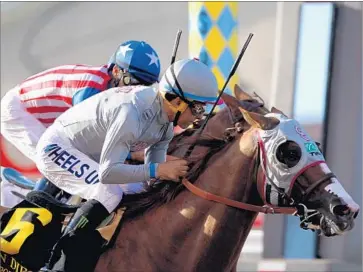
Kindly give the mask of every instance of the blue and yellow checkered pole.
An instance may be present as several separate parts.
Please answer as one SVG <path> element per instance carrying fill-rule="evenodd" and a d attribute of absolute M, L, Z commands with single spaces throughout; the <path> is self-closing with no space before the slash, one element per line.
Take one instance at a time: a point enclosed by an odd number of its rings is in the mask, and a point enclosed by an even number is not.
<path fill-rule="evenodd" d="M 222 88 L 237 57 L 238 53 L 237 20 L 237 14 L 238 2 L 189 2 L 189 55 L 191 58 L 195 57 L 210 67 L 217 80 L 219 89 Z M 231 94 L 231 90 L 238 81 L 238 76 L 234 75 L 231 79 L 225 91 L 226 93 Z M 211 107 L 206 110 L 210 111 Z"/>

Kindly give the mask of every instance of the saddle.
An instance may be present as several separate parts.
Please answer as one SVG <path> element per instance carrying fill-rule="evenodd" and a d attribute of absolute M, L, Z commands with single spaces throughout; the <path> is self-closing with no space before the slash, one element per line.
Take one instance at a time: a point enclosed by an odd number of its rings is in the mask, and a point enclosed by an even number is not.
<path fill-rule="evenodd" d="M 22 271 L 39 271 L 48 260 L 51 253 L 52 248 L 59 238 L 70 217 L 82 204 L 74 205 L 63 203 L 51 195 L 44 191 L 31 191 L 26 196 L 13 192 L 16 195 L 23 199 L 21 203 L 3 213 L 0 218 L 0 239 L 1 245 L 0 250 L 2 261 L 0 267 L 13 272 L 15 266 Z M 121 221 L 125 208 L 120 208 L 104 220 L 97 229 L 97 230 L 107 242 L 106 250 Z M 37 252 L 37 254 L 32 253 Z"/>
<path fill-rule="evenodd" d="M 68 204 L 63 203 L 47 193 L 42 191 L 31 191 L 25 196 L 25 200 L 35 206 L 40 208 L 44 208 L 52 212 L 57 214 L 68 215 L 73 214 L 76 210 L 82 206 L 82 203 L 78 205 L 74 205 Z M 103 221 L 97 229 L 105 240 L 110 241 L 115 231 L 121 220 L 122 216 L 126 209 L 125 207 L 120 207 Z M 20 194 L 15 193 L 17 192 L 12 192 L 22 198 L 24 197 Z M 63 221 L 63 225 L 66 225 L 67 221 Z"/>

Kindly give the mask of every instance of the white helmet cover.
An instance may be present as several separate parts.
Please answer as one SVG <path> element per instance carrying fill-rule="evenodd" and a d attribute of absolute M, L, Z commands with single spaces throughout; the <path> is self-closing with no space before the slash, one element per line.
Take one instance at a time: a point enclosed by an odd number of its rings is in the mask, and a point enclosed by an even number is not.
<path fill-rule="evenodd" d="M 161 90 L 175 94 L 187 100 L 213 104 L 216 101 L 218 93 L 218 87 L 216 79 L 214 75 L 208 67 L 203 63 L 194 59 L 184 59 L 176 62 L 170 66 L 168 68 L 164 74 L 159 84 Z M 224 103 L 221 99 L 218 104 Z"/>

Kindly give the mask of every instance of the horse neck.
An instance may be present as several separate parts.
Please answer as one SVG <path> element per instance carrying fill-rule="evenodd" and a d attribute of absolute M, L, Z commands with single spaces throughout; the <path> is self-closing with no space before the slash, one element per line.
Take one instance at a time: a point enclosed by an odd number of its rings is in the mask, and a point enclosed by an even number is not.
<path fill-rule="evenodd" d="M 211 193 L 216 194 L 231 199 L 246 203 L 259 198 L 256 187 L 254 173 L 256 149 L 253 147 L 254 143 L 250 135 L 243 135 L 241 142 L 238 139 L 224 150 L 215 155 L 212 159 L 208 168 L 195 183 L 200 188 Z M 223 205 L 210 202 L 204 206 L 210 214 L 214 214 L 216 218 L 220 223 L 222 236 L 218 235 L 213 237 L 213 242 L 220 245 L 227 244 L 224 246 L 233 246 L 233 242 L 227 243 L 225 239 L 234 235 L 233 240 L 237 247 L 242 247 L 255 218 L 256 214 L 245 210 L 240 210 Z"/>
<path fill-rule="evenodd" d="M 218 112 L 207 124 L 204 131 L 203 135 L 207 137 L 216 138 L 222 139 L 223 137 L 224 130 L 229 127 L 233 127 L 233 118 L 230 111 L 228 107 L 225 107 L 225 108 Z"/>
<path fill-rule="evenodd" d="M 106 267 L 111 271 L 118 271 L 132 267 L 137 271 L 143 270 L 174 271 L 230 271 L 234 269 L 245 241 L 257 214 L 246 210 L 240 210 L 210 201 L 201 198 L 184 189 L 174 200 L 148 212 L 133 220 L 125 222 L 117 239 L 115 248 L 102 257 L 99 263 L 99 271 Z M 204 190 L 228 198 L 243 202 L 249 202 L 253 198 L 258 198 L 253 180 L 254 157 L 256 152 L 252 138 L 248 133 L 244 133 L 241 139 L 235 140 L 211 158 L 206 169 L 193 184 Z"/>
<path fill-rule="evenodd" d="M 249 211 L 232 208 L 225 205 L 206 200 L 194 195 L 188 191 L 184 191 L 172 202 L 165 206 L 165 212 L 170 212 L 169 216 L 176 218 L 175 214 L 181 215 L 180 219 L 174 222 L 175 228 L 168 229 L 172 232 L 164 235 L 172 237 L 180 238 L 172 242 L 178 244 L 192 252 L 190 255 L 193 260 L 198 260 L 198 268 L 202 270 L 207 267 L 215 266 L 217 264 L 213 260 L 218 259 L 221 267 L 220 268 L 224 270 L 231 268 L 238 258 L 244 243 L 256 217 L 257 214 Z M 249 135 L 244 135 L 242 142 L 237 139 L 232 143 L 221 151 L 214 155 L 209 162 L 207 168 L 199 177 L 194 184 L 205 191 L 231 199 L 243 202 L 248 202 L 252 198 L 256 198 L 256 187 L 253 181 L 253 176 L 255 148 L 249 146 L 254 144 Z M 241 147 L 243 151 L 249 151 L 245 154 L 241 153 Z"/>

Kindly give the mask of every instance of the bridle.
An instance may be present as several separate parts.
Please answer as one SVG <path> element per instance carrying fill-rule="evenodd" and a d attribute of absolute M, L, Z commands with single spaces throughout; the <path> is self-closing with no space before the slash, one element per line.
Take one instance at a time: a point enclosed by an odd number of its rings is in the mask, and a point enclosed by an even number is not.
<path fill-rule="evenodd" d="M 318 212 L 314 210 L 309 210 L 303 203 L 307 200 L 311 193 L 323 183 L 336 176 L 332 173 L 326 174 L 307 188 L 306 190 L 299 188 L 302 194 L 300 201 L 296 201 L 290 196 L 283 191 L 268 177 L 264 163 L 266 159 L 263 155 L 263 146 L 258 144 L 256 168 L 261 167 L 264 177 L 269 180 L 270 184 L 276 188 L 281 197 L 287 199 L 290 206 L 284 207 L 279 207 L 270 205 L 265 202 L 265 205 L 259 206 L 234 200 L 210 193 L 196 186 L 186 179 L 187 178 L 182 179 L 182 184 L 192 193 L 206 200 L 212 201 L 236 208 L 249 211 L 268 214 L 290 214 L 299 216 L 301 220 L 301 228 L 308 228 L 310 221 Z M 237 135 L 243 131 L 240 121 L 234 122 L 234 127 L 225 129 L 224 140 L 227 143 L 231 142 Z M 258 169 L 254 173 L 257 184 L 263 182 L 258 175 Z M 260 191 L 259 192 L 261 197 L 264 199 Z M 232 120 L 232 116 L 230 113 L 230 117 Z"/>
<path fill-rule="evenodd" d="M 332 178 L 336 177 L 334 173 L 331 172 L 326 174 L 321 178 L 316 181 L 312 184 L 305 190 L 297 183 L 299 185 L 298 187 L 302 195 L 299 201 L 295 201 L 294 199 L 290 197 L 291 202 L 289 202 L 296 206 L 296 211 L 295 215 L 300 217 L 300 227 L 304 229 L 310 229 L 309 226 L 314 217 L 318 215 L 319 213 L 318 211 L 314 209 L 309 209 L 306 205 L 302 204 L 306 202 L 309 197 L 311 193 L 315 190 L 323 183 L 327 181 Z M 283 193 L 286 195 L 284 192 Z"/>

